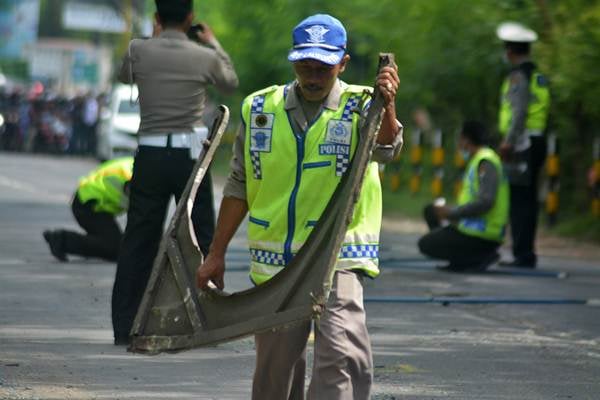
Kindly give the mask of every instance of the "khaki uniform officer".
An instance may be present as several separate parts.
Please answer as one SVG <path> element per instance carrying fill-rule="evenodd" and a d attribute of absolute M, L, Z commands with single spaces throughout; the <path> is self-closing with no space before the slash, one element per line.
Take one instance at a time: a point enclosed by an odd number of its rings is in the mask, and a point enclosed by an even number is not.
<path fill-rule="evenodd" d="M 249 213 L 248 237 L 251 256 L 251 279 L 258 286 L 286 267 L 305 241 L 330 200 L 356 149 L 359 117 L 351 111 L 361 103 L 364 87 L 348 84 L 338 79 L 350 59 L 346 52 L 346 32 L 340 21 L 328 15 L 314 15 L 301 22 L 293 31 L 293 47 L 288 56 L 293 65 L 297 80 L 287 85 L 273 86 L 249 95 L 242 105 L 243 128 L 238 135 L 234 150 L 233 169 L 225 189 L 214 239 L 205 262 L 197 271 L 198 286 L 204 289 L 210 280 L 223 289 L 224 255 L 229 242 L 243 219 Z M 315 353 L 312 379 L 308 392 L 309 399 L 369 399 L 373 373 L 371 347 L 366 325 L 361 279 L 378 275 L 379 232 L 381 224 L 381 192 L 377 162 L 372 162 L 367 171 L 358 203 L 338 257 L 332 290 L 325 312 L 315 326 Z M 256 335 L 256 365 L 252 399 L 304 399 L 304 388 L 307 341 L 311 330 L 311 322 L 307 321 L 290 328 Z M 390 161 L 402 145 L 402 128 L 396 117 L 394 100 L 399 81 L 395 67 L 385 67 L 379 75 L 377 84 L 383 91 L 386 104 L 384 118 L 377 140 L 379 145 L 373 160 Z"/>
<path fill-rule="evenodd" d="M 197 34 L 200 45 L 186 37 L 193 18 L 191 0 L 156 0 L 157 9 L 156 20 L 158 28 L 151 39 L 132 41 L 120 72 L 120 80 L 126 83 L 135 82 L 139 89 L 141 120 L 139 131 L 139 145 L 134 164 L 128 220 L 119 257 L 112 299 L 112 314 L 115 344 L 127 344 L 129 333 L 151 271 L 163 230 L 165 216 L 171 195 L 178 201 L 189 177 L 207 131 L 202 121 L 207 86 L 213 85 L 225 93 L 231 92 L 237 87 L 238 81 L 233 65 L 208 26 L 203 25 L 203 30 Z M 201 249 L 206 255 L 214 228 L 214 217 L 211 180 L 207 174 L 198 191 L 192 216 L 196 234 Z"/>

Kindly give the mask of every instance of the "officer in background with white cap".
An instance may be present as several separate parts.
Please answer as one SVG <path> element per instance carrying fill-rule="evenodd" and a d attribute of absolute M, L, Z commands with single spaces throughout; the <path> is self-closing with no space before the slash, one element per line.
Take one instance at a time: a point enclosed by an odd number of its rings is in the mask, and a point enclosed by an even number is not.
<path fill-rule="evenodd" d="M 535 236 L 539 206 L 537 184 L 539 173 L 546 156 L 546 146 L 544 134 L 546 129 L 550 102 L 550 97 L 547 79 L 537 71 L 537 66 L 530 60 L 530 44 L 539 38 L 534 31 L 518 23 L 507 22 L 500 25 L 497 30 L 497 36 L 505 43 L 505 55 L 512 69 L 502 85 L 498 126 L 502 139 L 499 150 L 510 184 L 510 221 L 514 261 L 501 263 L 501 265 L 526 268 L 535 268 L 537 261 L 535 250 Z"/>

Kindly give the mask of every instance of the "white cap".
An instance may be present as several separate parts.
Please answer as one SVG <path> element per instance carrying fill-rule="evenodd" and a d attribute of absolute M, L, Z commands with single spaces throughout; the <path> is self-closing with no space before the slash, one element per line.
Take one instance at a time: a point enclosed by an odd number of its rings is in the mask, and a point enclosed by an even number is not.
<path fill-rule="evenodd" d="M 536 32 L 532 30 L 521 24 L 513 22 L 507 22 L 500 24 L 496 31 L 497 37 L 506 42 L 529 43 L 534 42 L 539 38 Z"/>

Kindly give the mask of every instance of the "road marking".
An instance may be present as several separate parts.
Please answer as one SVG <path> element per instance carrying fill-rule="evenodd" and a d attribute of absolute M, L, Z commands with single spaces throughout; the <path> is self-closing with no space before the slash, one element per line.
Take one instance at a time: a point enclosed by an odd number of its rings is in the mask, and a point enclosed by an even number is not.
<path fill-rule="evenodd" d="M 595 307 L 600 307 L 600 299 L 588 299 L 587 305 Z"/>
<path fill-rule="evenodd" d="M 71 196 L 50 193 L 46 191 L 42 191 L 32 185 L 24 183 L 14 180 L 0 174 L 0 186 L 4 186 L 14 190 L 17 190 L 31 194 L 37 195 L 37 196 L 41 195 L 53 200 L 57 200 L 61 202 L 67 202 L 70 200 Z"/>
<path fill-rule="evenodd" d="M 376 373 L 384 373 L 393 374 L 404 373 L 411 374 L 415 373 L 424 372 L 424 371 L 412 365 L 408 364 L 395 364 L 393 365 L 376 365 L 374 368 Z"/>
<path fill-rule="evenodd" d="M 554 271 L 531 269 L 505 268 L 492 268 L 484 271 L 476 271 L 454 272 L 452 273 L 461 274 L 474 274 L 483 275 L 487 274 L 494 275 L 523 276 L 529 277 L 550 278 L 564 279 L 568 278 L 568 273 L 561 271 Z M 439 263 L 434 260 L 422 259 L 413 259 L 401 260 L 397 259 L 395 260 L 390 259 L 380 262 L 381 270 L 392 269 L 418 270 L 425 271 L 436 271 Z"/>
<path fill-rule="evenodd" d="M 433 297 L 429 296 L 421 297 L 405 297 L 399 296 L 380 297 L 375 296 L 363 298 L 365 303 L 439 303 L 444 305 L 453 304 L 519 304 L 542 305 L 581 305 L 600 306 L 600 299 L 579 299 L 559 298 L 555 299 L 549 298 L 508 298 L 486 297 Z"/>
<path fill-rule="evenodd" d="M 11 179 L 5 176 L 0 175 L 0 185 L 3 185 L 13 189 L 22 190 L 31 193 L 36 193 L 38 192 L 34 186 L 25 184 L 22 183 Z"/>
<path fill-rule="evenodd" d="M 22 265 L 27 264 L 27 261 L 22 259 L 4 259 L 0 258 L 0 265 Z"/>

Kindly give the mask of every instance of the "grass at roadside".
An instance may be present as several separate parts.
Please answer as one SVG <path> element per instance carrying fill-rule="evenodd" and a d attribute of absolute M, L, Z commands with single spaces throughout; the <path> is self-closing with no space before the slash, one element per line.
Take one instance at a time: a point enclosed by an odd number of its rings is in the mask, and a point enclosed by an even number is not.
<path fill-rule="evenodd" d="M 547 228 L 549 232 L 556 235 L 589 241 L 600 245 L 600 218 L 596 217 L 593 217 L 588 210 L 584 215 L 572 213 L 563 215 L 559 215 L 559 220 L 556 225 L 549 228 Z"/>
<path fill-rule="evenodd" d="M 405 218 L 416 219 L 422 221 L 423 208 L 434 200 L 435 196 L 431 193 L 431 179 L 429 178 L 432 174 L 431 169 L 426 167 L 422 172 L 422 178 L 420 189 L 415 193 L 411 193 L 410 188 L 411 170 L 402 166 L 401 164 L 390 164 L 386 169 L 382 177 L 383 199 L 383 208 L 384 216 L 401 216 Z M 445 181 L 443 186 L 449 190 L 445 190 L 441 197 L 445 197 L 450 205 L 453 201 L 453 195 L 450 190 L 451 183 Z M 394 189 L 394 181 L 396 181 L 396 186 Z"/>
<path fill-rule="evenodd" d="M 229 163 L 231 159 L 232 153 L 232 149 L 230 144 L 226 143 L 220 145 L 217 149 L 215 155 L 211 164 L 211 170 L 212 174 L 215 179 L 220 179 L 224 180 L 229 174 Z"/>
<path fill-rule="evenodd" d="M 410 193 L 409 186 L 410 173 L 406 168 L 399 173 L 400 184 L 396 191 L 391 190 L 391 176 L 398 172 L 392 168 L 385 173 L 383 180 L 383 206 L 384 218 L 405 218 L 424 223 L 422 216 L 422 211 L 426 204 L 432 202 L 434 198 L 429 189 L 431 182 L 427 177 L 430 173 L 425 171 L 420 191 L 414 194 Z M 594 218 L 588 210 L 560 214 L 557 223 L 553 226 L 548 226 L 545 215 L 541 212 L 539 226 L 541 230 L 548 234 L 582 240 L 600 245 L 600 219 Z M 219 147 L 212 164 L 213 178 L 224 181 L 229 173 L 229 164 L 232 153 L 230 142 L 226 142 Z M 444 194 L 450 205 L 454 203 L 453 195 L 448 191 Z M 446 188 L 450 186 L 450 182 L 444 182 Z"/>
<path fill-rule="evenodd" d="M 225 182 L 226 179 L 230 172 L 230 163 L 233 152 L 233 144 L 236 131 L 234 130 L 227 130 L 225 133 L 215 153 L 215 155 L 211 164 L 211 171 L 213 178 L 218 181 Z"/>
<path fill-rule="evenodd" d="M 384 218 L 388 217 L 392 218 L 397 217 L 408 218 L 423 223 L 422 211 L 425 206 L 433 201 L 434 197 L 429 190 L 431 180 L 424 178 L 419 193 L 411 194 L 408 185 L 410 177 L 407 173 L 400 173 L 400 185 L 396 191 L 391 191 L 391 176 L 394 172 L 384 175 L 383 184 L 383 202 Z M 558 215 L 558 219 L 554 225 L 547 224 L 547 217 L 543 212 L 543 205 L 539 218 L 539 229 L 546 234 L 579 240 L 600 245 L 600 218 L 593 217 L 588 209 L 577 211 L 565 211 Z M 444 193 L 449 204 L 455 203 L 452 193 Z M 448 187 L 450 183 L 446 182 L 444 186 Z"/>
<path fill-rule="evenodd" d="M 383 189 L 383 207 L 384 217 L 389 216 L 389 217 L 400 216 L 412 219 L 422 219 L 423 209 L 426 205 L 432 202 L 433 198 L 430 194 L 423 191 L 415 194 L 411 194 L 407 187 L 402 187 L 397 191 L 393 192 L 388 189 Z"/>

